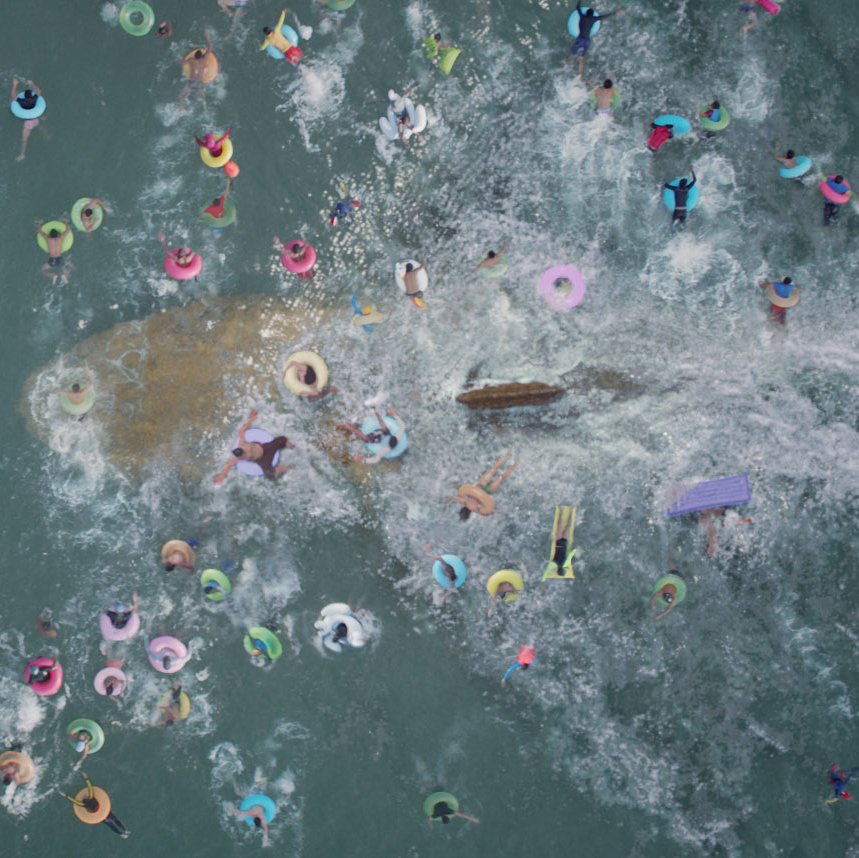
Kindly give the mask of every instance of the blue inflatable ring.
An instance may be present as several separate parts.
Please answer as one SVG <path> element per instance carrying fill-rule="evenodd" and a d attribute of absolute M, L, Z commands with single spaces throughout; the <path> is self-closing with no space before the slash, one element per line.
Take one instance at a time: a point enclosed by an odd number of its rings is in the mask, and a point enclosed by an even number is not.
<path fill-rule="evenodd" d="M 806 156 L 800 155 L 795 158 L 797 163 L 793 168 L 789 168 L 782 166 L 779 171 L 781 177 L 790 179 L 795 178 L 799 178 L 809 171 L 812 165 L 812 160 Z"/>
<path fill-rule="evenodd" d="M 17 98 L 10 103 L 10 110 L 15 117 L 23 120 L 39 118 L 46 111 L 46 101 L 42 96 L 38 96 L 36 103 L 32 108 L 27 109 L 23 108 Z"/>
<path fill-rule="evenodd" d="M 388 445 L 388 440 L 386 435 L 381 442 L 365 444 L 373 457 L 385 451 L 383 458 L 394 459 L 400 457 L 407 449 L 409 444 L 407 432 L 402 437 L 395 447 L 391 448 Z M 380 431 L 379 423 L 374 414 L 364 419 L 360 426 L 361 431 L 365 436 Z M 400 423 L 394 418 L 386 414 L 383 419 L 388 430 L 395 436 L 400 430 Z"/>
<path fill-rule="evenodd" d="M 275 816 L 277 811 L 277 807 L 274 801 L 266 795 L 259 793 L 252 793 L 244 798 L 240 805 L 240 810 L 249 810 L 255 806 L 259 806 L 263 808 L 265 819 L 268 824 Z M 255 827 L 253 817 L 244 816 L 244 820 L 251 828 Z"/>
<path fill-rule="evenodd" d="M 699 188 L 697 182 L 690 190 L 687 198 L 686 211 L 692 211 L 698 203 L 700 196 Z M 667 188 L 663 188 L 662 200 L 668 210 L 672 212 L 675 210 L 675 194 Z M 679 183 L 679 179 L 684 177 L 677 177 L 668 184 Z"/>
<path fill-rule="evenodd" d="M 683 117 L 672 114 L 661 114 L 653 120 L 653 124 L 658 126 L 663 125 L 673 125 L 672 132 L 674 138 L 681 136 L 687 133 L 691 130 L 691 125 L 689 121 Z"/>
<path fill-rule="evenodd" d="M 457 589 L 461 587 L 467 578 L 467 571 L 464 563 L 458 556 L 451 554 L 443 554 L 441 556 L 445 562 L 454 569 L 456 578 L 452 585 Z M 446 589 L 451 588 L 451 583 L 445 575 L 440 561 L 436 560 L 433 565 L 432 570 L 434 578 L 439 585 Z"/>
<path fill-rule="evenodd" d="M 293 28 L 287 24 L 281 25 L 281 34 L 296 47 L 299 43 L 299 36 Z M 284 52 L 280 50 L 270 43 L 266 48 L 268 55 L 276 59 L 284 60 L 285 56 Z"/>
<path fill-rule="evenodd" d="M 569 34 L 575 38 L 579 38 L 579 21 L 580 15 L 578 9 L 574 9 L 570 14 L 568 19 L 567 26 Z M 599 30 L 601 23 L 598 19 L 592 28 L 590 35 L 594 36 Z M 587 12 L 590 7 L 582 7 L 582 13 Z"/>

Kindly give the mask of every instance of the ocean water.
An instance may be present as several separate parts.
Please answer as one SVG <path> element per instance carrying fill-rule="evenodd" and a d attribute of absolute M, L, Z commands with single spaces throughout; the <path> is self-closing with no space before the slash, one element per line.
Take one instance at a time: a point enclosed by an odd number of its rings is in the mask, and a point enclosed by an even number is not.
<path fill-rule="evenodd" d="M 285 854 L 419 857 L 440 855 L 859 856 L 852 802 L 825 805 L 829 764 L 856 765 L 855 519 L 859 494 L 854 205 L 824 230 L 819 176 L 840 172 L 856 181 L 855 7 L 791 0 L 742 39 L 736 3 L 633 1 L 592 40 L 585 80 L 615 79 L 623 100 L 612 121 L 594 115 L 569 57 L 568 6 L 546 2 L 359 2 L 339 18 L 304 0 L 292 9 L 313 32 L 297 69 L 260 53 L 261 30 L 279 11 L 258 0 L 234 21 L 211 0 L 157 5 L 176 27 L 172 40 L 125 35 L 110 4 L 5 1 L 0 14 L 0 68 L 7 87 L 15 73 L 36 80 L 49 107 L 19 163 L 20 122 L 2 122 L 2 424 L 4 598 L 0 610 L 0 741 L 20 742 L 39 768 L 33 784 L 0 793 L 3 854 L 234 856 L 262 846 L 231 810 L 254 787 L 277 801 L 271 847 Z M 665 519 L 666 500 L 676 485 L 745 471 L 752 479 L 751 525 L 724 528 L 714 559 L 695 521 Z M 345 465 L 330 425 L 392 402 L 407 421 L 411 447 L 401 462 L 368 470 Z M 212 484 L 240 424 L 255 406 L 260 426 L 292 437 L 291 471 L 276 485 L 231 476 L 221 489 Z M 107 742 L 82 768 L 107 792 L 131 839 L 79 823 L 61 795 L 83 785 L 64 728 L 77 716 L 101 722 Z M 76 237 L 67 284 L 42 277 L 33 221 L 61 217 L 81 195 L 102 197 L 111 209 L 100 231 Z M 95 695 L 91 679 L 106 662 L 97 613 L 138 591 L 144 631 L 123 650 L 131 687 L 119 703 Z M 226 180 L 200 163 L 192 135 L 229 127 L 235 144 L 237 223 L 216 236 L 198 217 Z M 168 728 L 153 725 L 170 680 L 148 666 L 143 637 L 176 634 L 194 653 L 179 676 L 193 703 L 188 720 Z M 506 412 L 470 412 L 453 398 L 468 385 L 532 379 L 571 388 L 552 405 Z M 442 501 L 509 447 L 520 464 L 498 495 L 497 514 L 464 523 Z M 219 606 L 205 601 L 195 577 L 159 567 L 160 544 L 189 534 L 200 540 L 199 568 L 236 563 L 233 595 Z M 652 155 L 644 146 L 650 120 L 663 111 L 693 117 L 715 97 L 731 110 L 731 127 L 711 141 L 689 134 Z M 307 347 L 324 354 L 339 392 L 314 405 L 289 396 L 274 378 L 285 354 Z M 357 608 L 372 634 L 368 647 L 335 655 L 320 647 L 313 626 L 322 605 L 338 600 Z M 577 505 L 575 582 L 541 582 L 555 503 Z M 408 149 L 384 141 L 377 125 L 392 87 L 426 106 L 430 126 Z M 555 262 L 579 265 L 589 285 L 584 304 L 569 314 L 553 313 L 536 293 L 541 272 Z M 181 59 L 209 29 L 223 75 L 180 109 Z M 673 232 L 658 189 L 694 165 L 702 197 L 683 232 Z M 55 393 L 87 362 L 96 378 L 97 408 L 79 424 L 58 411 Z M 158 231 L 198 249 L 206 264 L 199 281 L 180 285 L 164 276 Z M 789 275 L 804 289 L 784 332 L 771 327 L 758 280 Z M 427 547 L 459 553 L 470 570 L 465 587 L 439 608 Z M 310 240 L 319 251 L 318 275 L 308 283 L 286 274 L 272 248 L 272 236 Z M 62 661 L 67 682 L 58 696 L 39 699 L 21 682 L 25 663 L 43 652 Z M 245 628 L 276 621 L 285 655 L 269 669 L 254 667 L 241 644 Z M 674 562 L 689 586 L 686 601 L 657 623 L 647 604 L 654 581 Z M 420 803 L 436 787 L 448 788 L 481 824 L 427 825 Z M 421 259 L 431 275 L 425 311 L 413 307 L 394 286 L 394 262 Z M 487 617 L 486 578 L 500 568 L 517 568 L 527 580 L 524 596 Z M 433 30 L 464 50 L 448 78 L 424 60 L 419 42 Z M 791 147 L 815 160 L 805 185 L 780 179 L 773 153 Z M 362 205 L 348 226 L 327 226 L 340 178 Z M 388 315 L 370 335 L 351 325 L 351 292 Z M 477 277 L 475 263 L 508 241 L 510 273 L 496 281 Z M 502 688 L 499 679 L 523 643 L 536 646 L 538 663 Z M 52 642 L 36 635 L 35 618 L 48 607 L 61 632 Z"/>

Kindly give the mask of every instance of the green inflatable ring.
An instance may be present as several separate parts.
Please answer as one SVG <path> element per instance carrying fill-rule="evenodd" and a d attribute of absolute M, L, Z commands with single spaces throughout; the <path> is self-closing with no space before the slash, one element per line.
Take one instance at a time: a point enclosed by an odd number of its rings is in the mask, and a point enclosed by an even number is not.
<path fill-rule="evenodd" d="M 62 410 L 66 413 L 72 416 L 80 416 L 89 412 L 93 407 L 95 400 L 95 391 L 91 386 L 86 392 L 85 399 L 79 403 L 73 403 L 66 393 L 59 394 L 59 403 Z"/>
<path fill-rule="evenodd" d="M 327 4 L 328 8 L 337 11 L 345 11 L 352 7 L 357 0 L 328 0 Z"/>
<path fill-rule="evenodd" d="M 431 794 L 423 801 L 423 812 L 426 817 L 432 817 L 434 806 L 443 801 L 446 802 L 451 809 L 455 812 L 459 810 L 459 803 L 456 797 L 449 792 L 439 791 Z"/>
<path fill-rule="evenodd" d="M 130 0 L 122 6 L 119 15 L 119 23 L 128 34 L 139 37 L 147 35 L 153 27 L 155 18 L 152 8 L 143 0 Z M 141 16 L 139 23 L 134 23 L 133 18 L 136 14 Z"/>
<path fill-rule="evenodd" d="M 440 57 L 438 67 L 445 75 L 449 75 L 457 59 L 461 52 L 461 48 L 455 47 L 448 47 L 440 50 Z"/>
<path fill-rule="evenodd" d="M 667 610 L 671 607 L 678 605 L 685 599 L 686 593 L 686 585 L 684 580 L 677 575 L 669 574 L 659 578 L 654 587 L 652 593 L 652 597 L 656 602 Z M 668 586 L 673 586 L 675 589 L 675 595 L 674 600 L 670 603 L 664 601 L 660 594 L 663 589 Z"/>
<path fill-rule="evenodd" d="M 243 641 L 245 650 L 252 655 L 255 647 L 255 641 L 260 641 L 265 645 L 269 659 L 273 662 L 277 660 L 282 654 L 282 645 L 277 636 L 270 630 L 264 627 L 251 627 L 245 635 Z"/>
<path fill-rule="evenodd" d="M 430 35 L 425 38 L 423 43 L 424 49 L 424 57 L 430 60 L 438 56 L 439 52 L 438 44 L 433 35 Z"/>
<path fill-rule="evenodd" d="M 87 230 L 82 220 L 81 215 L 83 211 L 89 204 L 92 198 L 86 197 L 77 200 L 72 207 L 70 219 L 74 227 L 81 232 L 94 232 L 101 226 L 104 219 L 104 210 L 101 205 L 96 204 L 93 208 L 93 214 L 91 220 L 93 225 L 91 230 Z"/>
<path fill-rule="evenodd" d="M 224 202 L 224 213 L 222 217 L 218 218 L 211 214 L 206 212 L 201 213 L 201 219 L 213 229 L 221 229 L 233 224 L 237 218 L 237 206 L 229 199 Z"/>
<path fill-rule="evenodd" d="M 200 579 L 201 586 L 205 588 L 207 584 L 213 583 L 219 586 L 221 590 L 214 590 L 210 593 L 206 593 L 206 598 L 214 602 L 221 602 L 232 592 L 232 584 L 228 577 L 221 571 L 213 568 L 203 570 Z"/>
<path fill-rule="evenodd" d="M 55 229 L 63 235 L 61 249 L 63 253 L 67 252 L 72 246 L 74 242 L 74 234 L 71 228 L 66 224 L 60 221 L 48 221 L 43 226 L 43 230 L 48 233 Z M 38 245 L 45 253 L 49 253 L 47 242 L 41 232 L 37 232 L 36 240 Z"/>
<path fill-rule="evenodd" d="M 70 744 L 73 748 L 77 742 L 71 738 L 71 734 L 80 732 L 82 730 L 88 732 L 92 738 L 88 741 L 89 754 L 97 753 L 103 746 L 105 738 L 102 727 L 97 723 L 89 719 L 83 718 L 72 721 L 67 728 L 67 736 Z"/>
<path fill-rule="evenodd" d="M 730 115 L 727 109 L 723 107 L 719 107 L 720 113 L 720 117 L 719 121 L 714 123 L 703 115 L 705 111 L 709 109 L 710 104 L 702 106 L 699 112 L 699 117 L 702 125 L 706 130 L 713 131 L 720 131 L 725 129 L 730 123 Z"/>

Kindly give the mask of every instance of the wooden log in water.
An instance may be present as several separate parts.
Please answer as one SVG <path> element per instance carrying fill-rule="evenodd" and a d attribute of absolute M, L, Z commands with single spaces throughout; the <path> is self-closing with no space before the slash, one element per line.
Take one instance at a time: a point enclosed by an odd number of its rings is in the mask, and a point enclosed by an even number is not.
<path fill-rule="evenodd" d="M 464 404 L 473 409 L 503 409 L 517 407 L 543 405 L 551 402 L 558 398 L 566 392 L 566 388 L 553 386 L 537 382 L 511 383 L 487 386 L 482 388 L 465 392 L 456 397 L 457 402 Z"/>

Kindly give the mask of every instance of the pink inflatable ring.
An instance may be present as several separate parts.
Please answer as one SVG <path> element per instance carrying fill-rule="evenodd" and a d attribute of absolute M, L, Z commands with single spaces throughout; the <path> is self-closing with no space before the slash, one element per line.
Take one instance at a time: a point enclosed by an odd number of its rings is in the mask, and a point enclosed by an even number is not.
<path fill-rule="evenodd" d="M 25 681 L 39 696 L 51 696 L 58 692 L 63 683 L 63 670 L 60 664 L 54 659 L 47 657 L 38 657 L 27 664 L 25 671 Z M 48 678 L 42 682 L 30 682 L 31 673 L 37 668 L 51 668 Z"/>
<path fill-rule="evenodd" d="M 583 302 L 586 292 L 586 285 L 581 271 L 573 265 L 556 265 L 547 269 L 541 277 L 538 289 L 541 296 L 552 309 L 559 312 L 567 312 Z"/>
<path fill-rule="evenodd" d="M 832 203 L 839 205 L 844 205 L 850 200 L 852 195 L 850 183 L 845 180 L 838 186 L 835 181 L 835 176 L 828 176 L 826 179 L 821 181 L 819 185 L 819 189 L 827 200 Z M 846 188 L 845 192 L 840 192 L 835 188 L 840 186 Z"/>
<path fill-rule="evenodd" d="M 203 267 L 203 262 L 202 258 L 199 254 L 193 253 L 191 261 L 189 264 L 183 266 L 178 263 L 172 252 L 179 249 L 174 247 L 164 260 L 164 267 L 167 274 L 172 278 L 181 281 L 185 281 L 193 279 L 198 276 Z"/>
<path fill-rule="evenodd" d="M 292 240 L 283 246 L 292 248 L 297 245 L 304 248 L 304 253 L 302 259 L 293 259 L 284 251 L 281 255 L 281 261 L 283 266 L 292 273 L 301 274 L 310 270 L 315 264 L 317 259 L 317 255 L 314 247 L 301 240 Z"/>
<path fill-rule="evenodd" d="M 95 677 L 93 684 L 95 689 L 100 695 L 107 696 L 106 682 L 110 679 L 114 679 L 120 687 L 112 696 L 116 697 L 121 696 L 124 692 L 128 682 L 126 674 L 120 669 L 115 667 L 106 667 L 98 672 Z"/>
<path fill-rule="evenodd" d="M 127 640 L 136 635 L 140 627 L 140 620 L 136 611 L 132 611 L 130 616 L 122 627 L 116 627 L 107 612 L 104 612 L 99 615 L 99 626 L 101 633 L 105 640 L 112 641 L 122 641 Z"/>
<path fill-rule="evenodd" d="M 149 642 L 146 648 L 148 657 L 151 665 L 160 672 L 170 674 L 175 673 L 182 669 L 191 657 L 186 645 L 173 636 L 159 636 Z M 170 660 L 166 665 L 165 660 Z"/>

